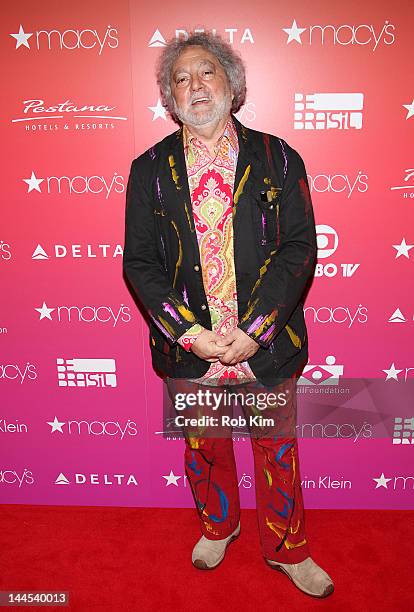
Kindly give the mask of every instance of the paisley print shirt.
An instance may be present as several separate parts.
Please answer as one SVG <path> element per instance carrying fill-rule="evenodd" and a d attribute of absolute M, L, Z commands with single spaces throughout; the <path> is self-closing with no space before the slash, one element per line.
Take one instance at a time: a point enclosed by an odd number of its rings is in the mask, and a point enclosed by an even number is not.
<path fill-rule="evenodd" d="M 201 270 L 213 331 L 222 336 L 238 325 L 237 296 L 233 245 L 232 198 L 238 154 L 238 145 L 237 132 L 230 117 L 223 134 L 216 143 L 214 157 L 212 158 L 206 145 L 199 140 L 184 126 L 183 131 L 185 157 L 194 219 L 200 254 Z M 201 377 L 193 380 L 205 384 L 216 385 L 257 380 L 247 361 L 232 365 L 225 365 L 218 361 L 211 364 L 207 372 Z M 196 324 L 177 340 L 187 352 L 203 330 L 201 324 Z"/>

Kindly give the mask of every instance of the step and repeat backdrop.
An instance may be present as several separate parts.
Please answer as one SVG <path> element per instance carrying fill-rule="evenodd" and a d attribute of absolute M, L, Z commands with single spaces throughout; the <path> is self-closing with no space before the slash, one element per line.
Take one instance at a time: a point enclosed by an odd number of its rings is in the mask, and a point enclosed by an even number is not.
<path fill-rule="evenodd" d="M 213 29 L 241 53 L 247 65 L 248 99 L 237 116 L 247 127 L 277 134 L 298 151 L 305 161 L 315 212 L 318 236 L 318 264 L 305 307 L 311 354 L 298 388 L 302 488 L 307 508 L 413 508 L 414 483 L 414 407 L 407 394 L 414 375 L 413 329 L 414 197 L 414 74 L 411 66 L 413 13 L 411 2 L 282 2 L 238 0 L 234 5 L 213 0 L 202 6 L 180 1 L 149 4 L 140 1 L 74 0 L 69 4 L 17 2 L 2 7 L 0 43 L 4 60 L 2 141 L 3 145 L 0 244 L 1 299 L 0 318 L 0 503 L 181 507 L 194 505 L 185 473 L 182 438 L 166 435 L 162 415 L 163 382 L 151 368 L 148 328 L 122 276 L 122 262 L 126 187 L 132 159 L 177 128 L 162 107 L 154 76 L 154 64 L 167 39 L 187 36 L 191 29 Z M 254 474 L 249 437 L 234 433 L 242 507 L 254 507 Z M 344 381 L 370 380 L 377 394 L 360 389 L 339 400 L 336 392 Z M 318 423 L 318 392 L 332 397 L 329 419 L 324 411 Z"/>

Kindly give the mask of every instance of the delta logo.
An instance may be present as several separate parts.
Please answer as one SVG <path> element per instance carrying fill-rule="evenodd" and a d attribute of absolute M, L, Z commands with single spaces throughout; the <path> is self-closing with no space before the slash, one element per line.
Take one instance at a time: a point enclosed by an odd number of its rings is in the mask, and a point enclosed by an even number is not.
<path fill-rule="evenodd" d="M 247 43 L 254 44 L 254 39 L 252 31 L 250 27 L 241 28 L 227 27 L 220 31 L 220 33 L 224 40 L 231 44 L 237 43 L 242 44 Z M 149 39 L 148 47 L 153 48 L 165 47 L 169 39 L 175 37 L 176 41 L 181 39 L 188 40 L 190 33 L 186 29 L 176 29 L 172 37 L 165 37 L 158 28 L 157 28 Z M 196 28 L 192 31 L 195 33 L 201 33 L 205 32 L 205 28 Z M 213 28 L 210 30 L 215 35 L 217 34 L 218 30 Z"/>
<path fill-rule="evenodd" d="M 32 254 L 31 259 L 36 261 L 59 260 L 67 258 L 72 258 L 113 259 L 123 256 L 123 245 L 106 243 L 107 244 L 58 244 L 52 245 L 48 252 L 44 249 L 42 245 L 38 243 Z"/>
<path fill-rule="evenodd" d="M 113 474 L 85 473 L 75 473 L 70 478 L 61 472 L 54 481 L 54 484 L 63 486 L 74 485 L 93 485 L 116 486 L 138 486 L 138 480 L 135 474 L 125 474 L 121 473 Z"/>

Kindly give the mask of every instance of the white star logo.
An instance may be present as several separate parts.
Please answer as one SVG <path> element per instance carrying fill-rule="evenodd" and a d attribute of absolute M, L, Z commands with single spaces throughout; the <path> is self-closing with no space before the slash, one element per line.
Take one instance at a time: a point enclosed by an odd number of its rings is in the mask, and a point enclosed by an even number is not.
<path fill-rule="evenodd" d="M 166 476 L 162 476 L 165 480 L 166 478 L 166 486 L 174 485 L 177 487 L 178 487 L 178 483 L 176 482 L 182 477 L 180 476 L 175 476 L 172 470 L 170 470 L 170 474 Z"/>
<path fill-rule="evenodd" d="M 293 20 L 293 22 L 291 28 L 283 28 L 283 31 L 287 34 L 288 34 L 287 44 L 288 44 L 294 40 L 295 41 L 301 44 L 302 44 L 301 38 L 301 34 L 307 29 L 305 28 L 299 28 L 297 25 L 296 20 Z"/>
<path fill-rule="evenodd" d="M 47 422 L 52 428 L 50 433 L 52 433 L 56 431 L 59 431 L 60 433 L 64 433 L 62 427 L 67 423 L 63 422 L 59 422 L 58 418 L 55 415 L 54 421 L 50 422 Z"/>
<path fill-rule="evenodd" d="M 162 105 L 160 99 L 158 99 L 156 106 L 151 107 L 147 107 L 154 113 L 152 121 L 153 120 L 154 122 L 157 118 L 161 118 L 165 120 L 166 120 L 166 111 L 164 107 Z"/>
<path fill-rule="evenodd" d="M 33 190 L 35 190 L 41 193 L 40 183 L 44 181 L 44 179 L 38 179 L 35 174 L 33 170 L 31 176 L 29 179 L 22 179 L 26 184 L 27 182 L 28 188 L 27 193 L 29 193 Z"/>
<path fill-rule="evenodd" d="M 10 36 L 14 37 L 16 40 L 16 47 L 14 48 L 18 49 L 20 46 L 24 46 L 30 49 L 30 44 L 29 46 L 28 39 L 34 34 L 30 33 L 25 33 L 22 25 L 20 25 L 19 32 L 15 34 L 10 34 Z"/>
<path fill-rule="evenodd" d="M 43 302 L 43 304 L 41 308 L 35 308 L 36 311 L 40 313 L 40 317 L 39 320 L 41 320 L 45 318 L 47 318 L 52 321 L 52 317 L 50 313 L 54 311 L 56 309 L 54 308 L 48 308 L 45 302 Z"/>
<path fill-rule="evenodd" d="M 383 369 L 382 371 L 387 374 L 386 381 L 392 379 L 399 381 L 398 380 L 398 374 L 402 372 L 401 368 L 400 370 L 395 368 L 395 363 L 393 362 L 390 367 L 389 369 Z"/>
<path fill-rule="evenodd" d="M 403 105 L 403 107 L 407 109 L 408 113 L 407 112 L 406 120 L 413 116 L 414 116 L 414 98 L 411 104 Z"/>
<path fill-rule="evenodd" d="M 407 244 L 404 237 L 399 245 L 391 245 L 396 249 L 397 253 L 395 258 L 401 257 L 400 256 L 402 255 L 408 259 L 409 259 L 410 255 L 409 257 L 408 251 L 414 247 L 414 245 L 407 245 Z"/>
<path fill-rule="evenodd" d="M 383 487 L 387 489 L 388 488 L 387 483 L 391 480 L 393 479 L 389 478 L 385 478 L 385 476 L 383 472 L 379 478 L 373 478 L 374 482 L 375 480 L 377 484 L 375 488 Z"/>

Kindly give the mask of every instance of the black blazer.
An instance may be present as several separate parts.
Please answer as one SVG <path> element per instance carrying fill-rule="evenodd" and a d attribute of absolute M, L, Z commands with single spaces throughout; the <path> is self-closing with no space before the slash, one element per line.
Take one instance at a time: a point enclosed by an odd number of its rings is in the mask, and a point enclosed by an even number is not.
<path fill-rule="evenodd" d="M 313 274 L 316 254 L 315 222 L 304 164 L 299 154 L 282 139 L 247 128 L 232 116 L 238 134 L 239 150 L 233 196 L 234 255 L 238 304 L 239 327 L 259 343 L 260 349 L 247 361 L 258 380 L 267 385 L 275 385 L 280 378 L 289 377 L 302 368 L 308 359 L 307 336 L 303 310 L 304 291 Z M 153 368 L 163 377 L 182 378 L 200 377 L 208 370 L 210 363 L 183 349 L 176 340 L 197 321 L 210 330 L 212 326 L 202 276 L 199 250 L 193 216 L 184 155 L 182 132 L 181 128 L 149 149 L 132 162 L 127 190 L 123 269 L 148 318 Z"/>

